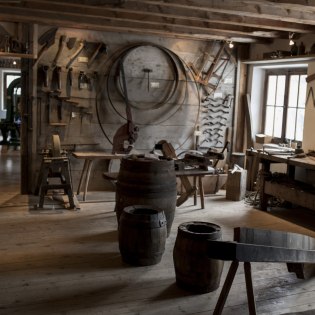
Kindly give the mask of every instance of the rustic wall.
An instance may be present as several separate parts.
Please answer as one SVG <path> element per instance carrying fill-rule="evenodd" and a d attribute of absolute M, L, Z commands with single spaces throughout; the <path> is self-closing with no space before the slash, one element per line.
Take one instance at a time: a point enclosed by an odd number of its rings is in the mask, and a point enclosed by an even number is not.
<path fill-rule="evenodd" d="M 123 90 L 123 77 L 117 65 L 122 60 L 133 121 L 140 130 L 132 152 L 138 153 L 149 152 L 157 142 L 163 139 L 169 141 L 179 153 L 185 150 L 194 149 L 198 146 L 195 135 L 197 127 L 201 130 L 199 145 L 205 150 L 210 147 L 222 148 L 226 140 L 227 127 L 231 125 L 233 106 L 235 65 L 227 52 L 222 54 L 217 74 L 222 75 L 221 85 L 207 98 L 204 88 L 199 88 L 188 65 L 193 64 L 199 69 L 204 63 L 204 71 L 210 68 L 212 59 L 219 51 L 220 43 L 212 43 L 116 33 L 107 33 L 68 29 L 58 29 L 54 44 L 46 51 L 38 62 L 37 97 L 33 110 L 34 120 L 33 128 L 37 135 L 34 146 L 36 154 L 33 158 L 35 164 L 40 166 L 41 156 L 37 153 L 51 145 L 51 136 L 56 133 L 60 135 L 62 146 L 70 151 L 103 150 L 111 152 L 113 139 L 117 129 L 126 123 L 126 108 Z M 78 41 L 72 49 L 64 48 L 57 64 L 61 69 L 61 92 L 57 93 L 56 69 L 51 65 L 58 51 L 59 41 L 61 35 L 86 41 L 86 46 L 72 65 L 73 84 L 70 89 L 67 79 L 68 74 L 67 63 L 79 44 Z M 94 169 L 90 189 L 106 189 L 101 173 L 108 168 L 107 162 L 99 162 Z M 71 157 L 72 174 L 75 188 L 84 163 Z M 108 51 L 99 55 L 89 68 L 87 62 L 99 43 L 105 43 Z M 79 86 L 78 77 L 82 70 L 88 79 Z M 43 66 L 47 66 L 48 86 L 45 87 Z M 46 31 L 49 27 L 39 27 L 39 36 Z M 216 78 L 209 81 L 216 86 Z M 129 50 L 130 45 L 136 45 Z"/>

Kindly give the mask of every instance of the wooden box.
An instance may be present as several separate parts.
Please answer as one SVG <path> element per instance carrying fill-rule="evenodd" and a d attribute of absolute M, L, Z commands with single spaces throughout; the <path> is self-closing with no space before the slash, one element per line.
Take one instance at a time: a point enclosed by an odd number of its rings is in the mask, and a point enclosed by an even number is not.
<path fill-rule="evenodd" d="M 243 169 L 245 170 L 236 170 L 233 174 L 231 169 L 230 171 L 229 169 L 228 176 L 226 186 L 226 199 L 230 200 L 237 201 L 241 200 L 245 198 L 246 188 L 247 174 L 247 170 Z"/>

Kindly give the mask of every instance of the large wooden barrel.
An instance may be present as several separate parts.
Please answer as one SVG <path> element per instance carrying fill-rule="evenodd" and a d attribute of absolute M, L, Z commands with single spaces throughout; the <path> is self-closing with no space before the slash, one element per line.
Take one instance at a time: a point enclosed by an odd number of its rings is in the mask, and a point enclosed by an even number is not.
<path fill-rule="evenodd" d="M 174 218 L 176 206 L 177 193 L 176 186 L 176 180 L 175 169 L 173 160 L 159 160 L 142 157 L 129 157 L 122 159 L 116 186 L 116 202 L 115 209 L 118 221 L 119 223 L 119 218 L 124 208 L 133 205 L 149 205 L 163 210 L 165 214 L 167 222 L 167 235 L 169 235 Z"/>
<path fill-rule="evenodd" d="M 222 236 L 221 229 L 218 225 L 212 223 L 192 221 L 179 225 L 173 253 L 173 257 L 176 277 L 176 282 L 178 286 L 186 290 L 196 293 L 207 293 L 215 290 L 219 287 L 221 275 L 223 267 L 223 261 L 208 258 L 207 253 L 207 240 L 221 240 Z"/>
<path fill-rule="evenodd" d="M 122 258 L 123 261 L 129 264 L 140 266 L 156 264 L 160 262 L 165 249 L 165 245 L 167 233 L 166 226 L 166 219 L 163 210 L 151 207 L 147 205 L 136 205 L 124 208 L 124 209 L 120 216 L 119 233 L 119 247 Z"/>

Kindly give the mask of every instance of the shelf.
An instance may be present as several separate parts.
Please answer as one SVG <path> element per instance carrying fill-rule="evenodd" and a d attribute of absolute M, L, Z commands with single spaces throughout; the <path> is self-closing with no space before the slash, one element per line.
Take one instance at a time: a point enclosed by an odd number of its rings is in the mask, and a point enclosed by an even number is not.
<path fill-rule="evenodd" d="M 295 187 L 290 186 L 283 184 L 267 181 L 265 181 L 264 189 L 264 193 L 287 201 L 300 206 L 313 210 L 315 210 L 315 194 L 311 192 L 303 190 L 297 186 Z"/>
<path fill-rule="evenodd" d="M 246 60 L 240 61 L 244 64 L 261 64 L 280 63 L 286 63 L 305 62 L 315 60 L 315 56 L 314 54 L 312 55 L 306 55 L 296 56 L 292 56 L 281 58 L 268 59 L 252 60 Z"/>
<path fill-rule="evenodd" d="M 32 54 L 15 53 L 4 52 L 0 52 L 0 58 L 2 57 L 15 59 L 18 58 L 34 59 L 34 55 Z"/>

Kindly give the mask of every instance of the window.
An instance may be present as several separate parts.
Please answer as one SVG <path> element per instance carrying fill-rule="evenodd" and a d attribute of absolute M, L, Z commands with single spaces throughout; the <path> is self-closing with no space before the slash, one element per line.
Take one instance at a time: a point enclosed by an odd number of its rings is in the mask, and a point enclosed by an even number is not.
<path fill-rule="evenodd" d="M 264 133 L 273 137 L 281 139 L 283 141 L 286 139 L 298 141 L 303 141 L 304 114 L 305 110 L 306 86 L 306 69 L 301 70 L 293 69 L 295 70 L 286 71 L 280 70 L 276 72 L 267 71 L 267 87 L 266 92 L 265 115 Z"/>

